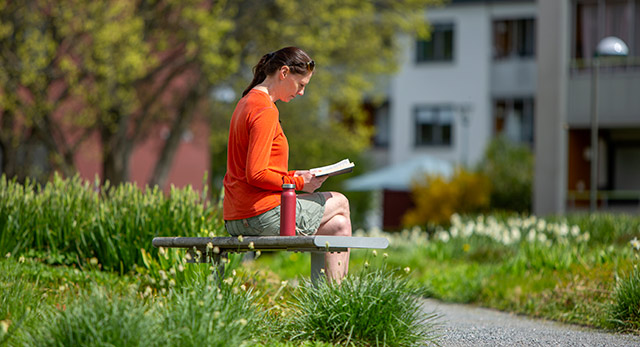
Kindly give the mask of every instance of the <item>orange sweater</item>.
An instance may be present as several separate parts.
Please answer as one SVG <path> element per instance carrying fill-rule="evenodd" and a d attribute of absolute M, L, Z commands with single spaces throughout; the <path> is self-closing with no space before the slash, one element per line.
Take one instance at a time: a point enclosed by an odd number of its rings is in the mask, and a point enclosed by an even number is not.
<path fill-rule="evenodd" d="M 280 199 L 283 183 L 292 183 L 296 185 L 296 190 L 301 190 L 304 185 L 303 177 L 293 177 L 294 171 L 288 172 L 288 162 L 289 150 L 288 143 L 279 122 L 279 113 L 275 105 L 266 93 L 254 89 L 239 101 L 231 119 L 228 144 L 227 163 L 227 171 L 223 181 L 224 189 L 223 214 L 224 220 L 232 220 L 248 218 L 258 215 L 280 205 Z"/>

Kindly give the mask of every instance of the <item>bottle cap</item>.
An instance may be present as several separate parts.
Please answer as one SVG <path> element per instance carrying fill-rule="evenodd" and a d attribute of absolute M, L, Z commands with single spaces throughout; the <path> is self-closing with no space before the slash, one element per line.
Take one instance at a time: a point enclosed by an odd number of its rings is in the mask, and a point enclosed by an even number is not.
<path fill-rule="evenodd" d="M 295 184 L 283 184 L 282 187 L 284 189 L 295 189 L 296 185 L 295 187 Z"/>

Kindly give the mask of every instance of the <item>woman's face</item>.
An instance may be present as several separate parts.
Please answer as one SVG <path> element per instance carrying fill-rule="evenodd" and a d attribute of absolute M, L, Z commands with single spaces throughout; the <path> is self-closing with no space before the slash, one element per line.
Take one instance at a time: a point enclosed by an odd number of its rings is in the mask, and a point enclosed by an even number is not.
<path fill-rule="evenodd" d="M 312 72 L 308 73 L 304 75 L 293 73 L 289 71 L 288 67 L 284 67 L 287 69 L 283 73 L 283 77 L 280 91 L 279 100 L 286 102 L 288 102 L 293 99 L 299 95 L 302 96 L 304 93 L 305 88 L 313 74 Z"/>

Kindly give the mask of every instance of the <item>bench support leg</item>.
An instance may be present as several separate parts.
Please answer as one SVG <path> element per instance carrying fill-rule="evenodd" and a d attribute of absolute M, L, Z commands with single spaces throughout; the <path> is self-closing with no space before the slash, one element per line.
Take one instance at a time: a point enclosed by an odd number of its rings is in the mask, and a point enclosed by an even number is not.
<path fill-rule="evenodd" d="M 321 270 L 325 269 L 325 252 L 310 252 L 311 256 L 311 268 L 310 275 L 312 283 L 316 284 L 318 280 L 321 276 L 325 276 Z"/>

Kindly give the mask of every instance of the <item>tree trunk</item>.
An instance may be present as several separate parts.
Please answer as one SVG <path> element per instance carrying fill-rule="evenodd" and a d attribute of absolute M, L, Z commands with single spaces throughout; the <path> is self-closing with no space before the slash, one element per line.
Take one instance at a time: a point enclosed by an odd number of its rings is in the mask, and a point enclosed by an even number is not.
<path fill-rule="evenodd" d="M 202 98 L 206 89 L 206 83 L 200 81 L 194 88 L 190 90 L 178 110 L 171 129 L 170 134 L 163 147 L 155 166 L 153 174 L 149 184 L 151 187 L 158 185 L 161 189 L 165 186 L 172 164 L 183 134 L 193 120 L 198 101 Z"/>
<path fill-rule="evenodd" d="M 112 123 L 108 124 L 103 123 L 100 127 L 100 131 L 103 155 L 102 161 L 103 165 L 102 170 L 102 177 L 103 183 L 109 182 L 112 188 L 125 182 L 129 179 L 129 159 L 132 151 L 127 150 L 126 142 L 128 141 L 127 134 L 128 116 L 121 115 L 117 110 L 112 109 L 108 111 Z"/>

